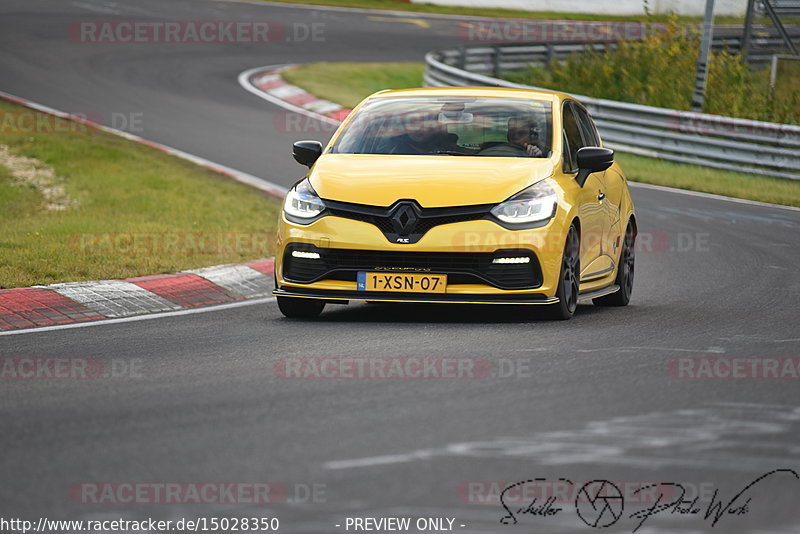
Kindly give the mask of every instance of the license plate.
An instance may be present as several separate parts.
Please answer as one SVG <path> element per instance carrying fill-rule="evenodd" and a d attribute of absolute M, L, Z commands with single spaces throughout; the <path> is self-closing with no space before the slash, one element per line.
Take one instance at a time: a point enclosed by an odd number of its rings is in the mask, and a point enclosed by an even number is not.
<path fill-rule="evenodd" d="M 358 290 L 371 291 L 396 292 L 439 293 L 446 293 L 447 276 L 439 274 L 419 274 L 415 273 L 393 274 L 389 274 L 377 272 L 359 272 L 357 276 L 357 284 Z"/>

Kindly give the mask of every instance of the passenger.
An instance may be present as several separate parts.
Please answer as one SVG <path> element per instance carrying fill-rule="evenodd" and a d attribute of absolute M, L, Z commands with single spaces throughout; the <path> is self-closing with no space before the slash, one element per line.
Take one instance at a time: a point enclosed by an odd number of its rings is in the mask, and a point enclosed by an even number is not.
<path fill-rule="evenodd" d="M 416 119 L 409 124 L 406 133 L 392 138 L 386 153 L 400 155 L 414 155 L 429 154 L 450 151 L 460 151 L 457 144 L 458 136 L 454 134 L 450 134 L 435 120 Z"/>

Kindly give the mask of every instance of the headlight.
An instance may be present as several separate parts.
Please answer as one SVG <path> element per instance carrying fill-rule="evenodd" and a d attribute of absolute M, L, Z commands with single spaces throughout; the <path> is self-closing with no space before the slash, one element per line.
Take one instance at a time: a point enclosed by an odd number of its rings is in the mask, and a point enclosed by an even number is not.
<path fill-rule="evenodd" d="M 554 215 L 557 204 L 557 194 L 547 180 L 542 180 L 515 195 L 508 200 L 494 207 L 490 212 L 502 222 L 514 224 L 530 223 L 547 220 Z"/>
<path fill-rule="evenodd" d="M 310 219 L 316 217 L 325 209 L 325 205 L 313 189 L 307 178 L 299 183 L 288 192 L 285 198 L 284 207 L 285 213 L 290 216 L 301 219 Z"/>

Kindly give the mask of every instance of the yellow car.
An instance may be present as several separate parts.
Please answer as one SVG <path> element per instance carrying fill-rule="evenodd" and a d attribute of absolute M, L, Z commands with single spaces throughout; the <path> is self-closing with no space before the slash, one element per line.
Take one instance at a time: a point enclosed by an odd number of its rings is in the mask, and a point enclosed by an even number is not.
<path fill-rule="evenodd" d="M 578 302 L 592 300 L 596 305 L 623 306 L 629 302 L 633 286 L 636 219 L 626 179 L 611 150 L 605 149 L 588 112 L 578 101 L 562 93 L 499 88 L 429 88 L 378 92 L 364 100 L 338 129 L 325 149 L 315 140 L 294 143 L 294 159 L 310 168 L 307 177 L 294 185 L 285 198 L 278 232 L 274 290 L 281 312 L 288 317 L 315 318 L 327 303 L 362 301 L 544 305 L 555 318 L 567 319 L 573 316 Z"/>

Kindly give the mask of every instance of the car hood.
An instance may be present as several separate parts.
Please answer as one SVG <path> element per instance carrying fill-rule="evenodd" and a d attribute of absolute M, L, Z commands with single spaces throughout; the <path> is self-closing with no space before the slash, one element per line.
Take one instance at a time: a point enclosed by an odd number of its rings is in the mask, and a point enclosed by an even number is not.
<path fill-rule="evenodd" d="M 414 199 L 423 207 L 439 207 L 499 203 L 532 184 L 551 175 L 554 163 L 553 158 L 519 158 L 451 156 L 417 156 L 326 154 L 319 158 L 309 176 L 312 186 L 322 199 L 378 206 L 389 206 L 399 199 Z"/>

